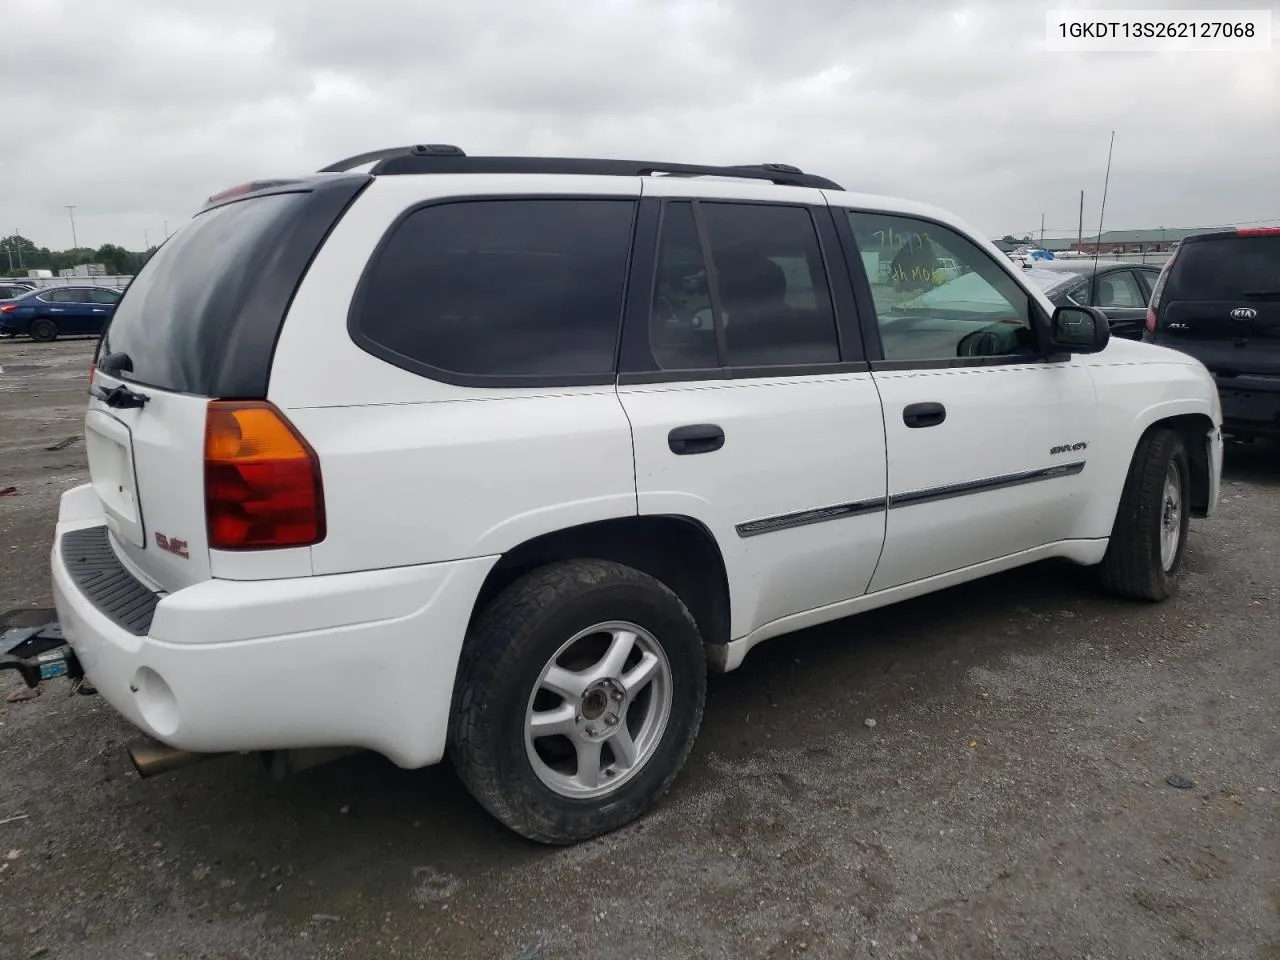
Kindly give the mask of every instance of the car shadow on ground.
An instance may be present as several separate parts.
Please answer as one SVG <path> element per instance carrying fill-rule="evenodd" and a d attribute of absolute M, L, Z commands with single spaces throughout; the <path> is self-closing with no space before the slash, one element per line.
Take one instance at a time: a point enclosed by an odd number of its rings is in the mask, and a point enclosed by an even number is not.
<path fill-rule="evenodd" d="M 1034 655 L 1069 646 L 1055 630 L 1037 629 L 1043 611 L 1072 616 L 1140 621 L 1148 607 L 1101 596 L 1093 572 L 1064 562 L 1050 561 L 769 641 L 755 649 L 737 672 L 712 676 L 703 726 L 695 750 L 673 789 L 670 800 L 696 795 L 706 785 L 708 756 L 733 763 L 772 750 L 820 753 L 834 731 L 857 729 L 868 719 L 907 709 L 926 715 L 958 703 L 963 711 L 974 696 L 967 674 L 971 668 L 999 670 L 1008 654 Z M 506 831 L 471 799 L 447 765 L 407 772 L 372 754 L 358 754 L 280 781 L 268 780 L 258 759 L 228 758 L 169 775 L 189 779 L 160 802 L 153 793 L 155 781 L 133 784 L 128 792 L 135 801 L 155 808 L 146 819 L 170 851 L 180 847 L 203 862 L 248 859 L 236 873 L 265 873 L 266 894 L 277 877 L 267 859 L 287 861 L 289 874 L 309 878 L 313 892 L 296 907 L 301 917 L 324 909 L 334 892 L 322 877 L 346 890 L 354 881 L 367 897 L 391 876 L 407 877 L 425 862 L 446 875 L 473 877 L 486 867 L 506 867 L 557 854 L 555 849 L 529 843 Z M 216 823 L 205 823 L 214 804 L 196 803 L 201 788 L 217 790 Z M 326 837 L 323 844 L 304 842 L 317 834 Z M 361 696 L 358 680 L 353 680 L 352 697 Z"/>
<path fill-rule="evenodd" d="M 1280 486 L 1280 440 L 1261 439 L 1250 442 L 1227 442 L 1224 449 L 1223 483 L 1242 482 L 1272 487 Z"/>

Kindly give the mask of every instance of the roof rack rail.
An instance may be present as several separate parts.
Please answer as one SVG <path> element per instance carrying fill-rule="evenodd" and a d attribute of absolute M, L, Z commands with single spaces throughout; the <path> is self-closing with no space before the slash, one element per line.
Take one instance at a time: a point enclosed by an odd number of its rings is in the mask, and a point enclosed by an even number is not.
<path fill-rule="evenodd" d="M 572 174 L 614 176 L 642 176 L 663 175 L 687 177 L 713 176 L 767 181 L 777 184 L 843 191 L 842 186 L 824 177 L 805 173 L 797 167 L 781 163 L 722 166 L 628 160 L 550 157 L 468 156 L 457 146 L 426 144 L 372 151 L 343 160 L 324 168 L 321 172 L 344 172 L 371 162 L 375 164 L 370 172 L 375 175 L 474 173 Z"/>
<path fill-rule="evenodd" d="M 465 157 L 465 153 L 457 146 L 449 144 L 417 144 L 408 146 L 381 149 L 360 154 L 338 161 L 320 169 L 319 173 L 335 173 L 346 172 L 369 163 L 404 156 L 444 156 Z"/>

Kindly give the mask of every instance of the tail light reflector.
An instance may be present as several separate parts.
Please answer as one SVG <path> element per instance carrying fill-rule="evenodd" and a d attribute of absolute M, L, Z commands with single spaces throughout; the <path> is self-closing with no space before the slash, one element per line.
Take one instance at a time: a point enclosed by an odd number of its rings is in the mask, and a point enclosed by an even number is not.
<path fill-rule="evenodd" d="M 1156 333 L 1157 319 L 1154 310 L 1149 307 L 1146 313 L 1145 322 L 1145 327 L 1146 331 L 1152 334 Z"/>
<path fill-rule="evenodd" d="M 1236 231 L 1239 236 L 1280 236 L 1280 227 L 1270 227 L 1268 228 L 1240 228 Z"/>
<path fill-rule="evenodd" d="M 13 313 L 17 308 L 17 304 L 9 304 L 7 305 L 0 305 L 0 313 L 6 314 Z"/>
<path fill-rule="evenodd" d="M 305 546 L 319 542 L 326 534 L 320 463 L 315 452 L 278 409 L 264 401 L 211 401 L 207 407 L 204 458 L 206 518 L 210 549 L 237 550 Z"/>

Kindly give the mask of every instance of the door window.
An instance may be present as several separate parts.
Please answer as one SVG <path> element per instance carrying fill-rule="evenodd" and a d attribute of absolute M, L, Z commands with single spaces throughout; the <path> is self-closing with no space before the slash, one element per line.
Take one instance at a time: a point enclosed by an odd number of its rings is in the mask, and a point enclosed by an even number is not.
<path fill-rule="evenodd" d="M 891 361 L 928 361 L 1001 356 L 1030 356 L 1036 353 L 1029 294 L 986 252 L 954 230 L 928 221 L 895 215 L 847 211 L 872 292 L 884 358 Z M 940 267 L 943 261 L 954 261 L 960 272 Z"/>
<path fill-rule="evenodd" d="M 88 300 L 93 303 L 98 304 L 105 304 L 109 305 L 114 304 L 119 300 L 119 294 L 115 291 L 103 289 L 95 289 L 89 291 Z"/>
<path fill-rule="evenodd" d="M 693 203 L 679 200 L 665 205 L 661 230 L 651 323 L 651 350 L 661 369 L 694 369 L 808 365 L 839 362 L 840 354 L 834 312 L 819 240 L 810 212 L 805 207 L 759 204 L 709 202 Z M 713 270 L 708 271 L 704 251 L 709 253 Z"/>
<path fill-rule="evenodd" d="M 1116 308 L 1132 308 L 1139 309 L 1145 307 L 1147 299 L 1136 277 L 1131 271 L 1123 270 L 1096 277 L 1096 302 L 1091 304 L 1099 309 Z"/>

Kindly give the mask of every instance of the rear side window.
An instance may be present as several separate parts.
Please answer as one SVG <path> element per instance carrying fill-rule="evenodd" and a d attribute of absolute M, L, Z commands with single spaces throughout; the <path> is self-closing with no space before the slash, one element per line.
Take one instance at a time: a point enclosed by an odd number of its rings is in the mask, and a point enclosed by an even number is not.
<path fill-rule="evenodd" d="M 704 201 L 697 204 L 714 273 L 709 275 L 692 202 L 676 201 L 664 205 L 650 328 L 650 349 L 655 362 L 662 370 L 791 366 L 840 362 L 840 352 L 833 307 L 819 240 L 810 212 L 805 207 Z"/>
<path fill-rule="evenodd" d="M 161 245 L 128 287 L 109 323 L 98 354 L 124 353 L 132 367 L 121 375 L 127 379 L 162 389 L 202 395 L 214 394 L 219 367 L 250 290 L 250 280 L 282 247 L 279 228 L 309 196 L 303 193 L 285 193 L 242 200 L 201 213 Z"/>
<path fill-rule="evenodd" d="M 567 384 L 613 378 L 635 210 L 632 199 L 519 199 L 457 201 L 427 206 L 410 213 L 394 227 L 365 276 L 352 313 L 353 338 L 369 352 L 406 369 L 448 382 L 555 382 Z"/>
<path fill-rule="evenodd" d="M 1183 243 L 1178 250 L 1175 264 L 1170 270 L 1162 300 L 1203 301 L 1225 301 L 1246 300 L 1253 296 L 1273 297 L 1280 294 L 1280 235 L 1272 236 L 1235 236 Z"/>

